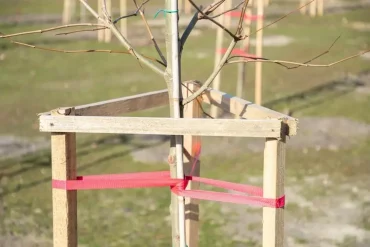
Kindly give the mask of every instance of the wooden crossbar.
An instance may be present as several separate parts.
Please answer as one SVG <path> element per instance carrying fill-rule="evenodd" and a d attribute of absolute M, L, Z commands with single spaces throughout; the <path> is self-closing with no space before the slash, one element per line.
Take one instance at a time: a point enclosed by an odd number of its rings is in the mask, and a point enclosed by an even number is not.
<path fill-rule="evenodd" d="M 217 90 L 211 89 L 207 89 L 202 96 L 203 102 L 209 104 L 219 107 L 225 111 L 229 112 L 242 118 L 249 119 L 278 119 L 282 120 L 287 124 L 288 128 L 286 135 L 293 136 L 297 134 L 297 128 L 298 120 L 287 115 L 283 114 L 253 103 L 242 99 Z"/>
<path fill-rule="evenodd" d="M 80 116 L 64 116 L 40 115 L 40 132 L 65 132 L 88 133 L 115 133 L 138 134 L 171 135 L 187 135 L 210 136 L 261 137 L 281 137 L 282 122 L 278 120 L 251 120 L 229 119 L 185 119 L 163 118 L 135 117 L 102 117 Z"/>

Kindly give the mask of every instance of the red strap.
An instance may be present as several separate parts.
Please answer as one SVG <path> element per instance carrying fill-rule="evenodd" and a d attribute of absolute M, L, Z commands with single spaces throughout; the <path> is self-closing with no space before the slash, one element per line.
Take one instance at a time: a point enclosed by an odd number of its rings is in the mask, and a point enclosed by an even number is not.
<path fill-rule="evenodd" d="M 80 176 L 75 180 L 70 180 L 66 181 L 60 180 L 52 180 L 52 187 L 56 189 L 73 190 L 109 189 L 126 188 L 138 188 L 161 187 L 171 187 L 171 191 L 177 195 L 187 197 L 204 200 L 226 202 L 240 204 L 256 205 L 257 206 L 279 208 L 285 206 L 285 197 L 274 199 L 262 198 L 263 193 L 262 189 L 258 187 L 222 181 L 211 179 L 192 176 L 187 176 L 184 180 L 171 178 L 169 171 L 163 171 L 159 172 L 132 173 L 124 174 L 115 174 L 84 176 Z M 202 183 L 229 190 L 232 190 L 249 194 L 253 196 L 242 195 L 238 195 L 227 193 L 198 190 L 186 190 L 186 187 L 189 181 L 196 181 Z"/>

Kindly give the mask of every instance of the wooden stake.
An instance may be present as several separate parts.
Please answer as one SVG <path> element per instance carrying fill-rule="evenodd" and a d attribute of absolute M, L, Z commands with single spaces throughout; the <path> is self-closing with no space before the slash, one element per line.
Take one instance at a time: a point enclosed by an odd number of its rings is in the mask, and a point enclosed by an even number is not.
<path fill-rule="evenodd" d="M 87 11 L 85 7 L 81 2 L 80 5 L 80 22 L 84 23 L 87 22 Z"/>
<path fill-rule="evenodd" d="M 69 191 L 57 189 L 52 189 L 53 205 L 53 242 L 55 247 L 77 247 L 77 191 Z M 76 133 L 51 133 L 52 165 L 52 179 L 63 180 L 76 179 Z M 59 109 L 61 110 L 52 111 L 51 115 L 74 115 L 74 109 L 72 108 Z"/>
<path fill-rule="evenodd" d="M 216 33 L 216 39 L 215 54 L 214 67 L 216 68 L 220 61 L 222 56 L 221 51 L 220 53 L 223 44 L 224 32 L 221 28 L 217 28 Z M 217 90 L 221 89 L 220 88 L 221 80 L 221 70 L 220 72 L 215 78 L 213 82 L 213 88 Z M 212 105 L 210 111 L 211 116 L 217 118 L 218 114 L 219 114 L 219 110 L 216 106 Z M 224 25 L 225 23 L 225 15 L 220 15 L 219 20 L 220 24 Z M 218 13 L 222 13 L 225 9 L 225 4 L 222 4 L 219 8 L 219 9 Z"/>
<path fill-rule="evenodd" d="M 196 247 L 198 246 L 199 238 L 199 201 L 195 199 L 185 198 L 185 209 L 186 231 L 186 240 L 187 246 Z M 196 145 L 200 145 L 201 140 L 200 136 L 184 135 L 184 171 L 186 175 L 200 176 L 200 162 L 199 160 L 194 164 L 197 153 Z M 184 118 L 201 118 L 201 111 L 200 106 L 197 100 L 195 100 L 184 106 Z M 187 97 L 197 90 L 196 84 L 191 83 L 187 83 L 183 89 L 183 97 Z M 199 183 L 197 182 L 190 181 L 187 187 L 187 189 L 195 190 L 199 189 Z M 192 169 L 193 173 L 191 174 Z"/>
<path fill-rule="evenodd" d="M 316 16 L 317 8 L 317 1 L 313 1 L 315 2 L 310 3 L 310 12 L 309 12 L 311 17 L 312 17 Z"/>
<path fill-rule="evenodd" d="M 185 0 L 184 11 L 184 12 L 186 15 L 190 15 L 191 13 L 191 7 L 192 7 L 189 1 L 187 0 Z"/>
<path fill-rule="evenodd" d="M 264 163 L 263 196 L 266 198 L 279 198 L 284 195 L 284 184 L 285 162 L 285 135 L 282 141 L 280 140 L 272 138 L 267 138 L 265 143 L 264 158 Z M 263 247 L 284 247 L 284 208 L 275 208 L 263 207 Z"/>
<path fill-rule="evenodd" d="M 105 43 L 110 43 L 112 38 L 112 32 L 110 28 L 108 28 L 103 31 L 105 31 L 105 35 L 104 39 Z M 112 13 L 112 4 L 111 0 L 106 0 L 106 8 L 109 15 L 113 14 Z"/>
<path fill-rule="evenodd" d="M 232 28 L 231 27 L 232 22 L 232 18 L 231 15 L 225 15 L 224 19 L 225 23 L 225 27 L 228 29 Z M 230 0 L 226 0 L 224 4 L 223 3 L 224 7 L 224 11 L 228 10 L 232 8 L 232 2 L 234 1 Z"/>
<path fill-rule="evenodd" d="M 97 31 L 98 35 L 98 42 L 103 42 L 104 40 L 105 34 L 105 30 L 103 29 Z M 98 12 L 99 16 L 103 16 L 103 4 L 102 0 L 98 0 Z M 98 19 L 98 23 L 101 24 L 99 20 Z"/>
<path fill-rule="evenodd" d="M 319 16 L 323 16 L 324 12 L 324 0 L 318 0 L 317 4 L 318 14 Z"/>
<path fill-rule="evenodd" d="M 305 14 L 307 9 L 306 5 L 305 7 L 301 8 L 300 11 L 301 14 Z M 302 5 L 306 4 L 306 0 L 300 0 L 300 6 L 304 6 Z"/>
<path fill-rule="evenodd" d="M 256 63 L 255 80 L 255 102 L 257 105 L 261 105 L 262 101 L 262 63 Z M 263 36 L 263 29 L 262 31 L 263 25 L 263 18 L 259 18 L 257 21 L 256 29 L 259 30 L 256 35 L 256 56 L 258 57 L 262 57 Z M 262 0 L 257 0 L 258 3 L 257 8 L 257 15 L 259 16 L 263 16 L 264 14 L 264 8 Z"/>
<path fill-rule="evenodd" d="M 75 12 L 76 4 L 75 0 L 64 0 L 63 12 L 62 23 L 65 25 L 71 23 L 73 16 Z"/>
<path fill-rule="evenodd" d="M 120 25 L 121 33 L 122 33 L 124 37 L 127 37 L 127 32 L 128 34 L 127 27 L 127 18 L 125 18 L 120 20 Z M 127 14 L 127 0 L 120 0 L 120 16 L 126 16 Z"/>

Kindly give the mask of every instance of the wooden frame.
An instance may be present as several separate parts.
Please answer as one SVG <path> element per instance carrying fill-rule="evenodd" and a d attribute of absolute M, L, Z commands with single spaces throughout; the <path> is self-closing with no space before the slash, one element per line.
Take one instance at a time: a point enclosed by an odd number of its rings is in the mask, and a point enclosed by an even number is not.
<path fill-rule="evenodd" d="M 285 136 L 294 136 L 297 132 L 297 119 L 288 116 L 219 91 L 208 88 L 198 99 L 184 106 L 184 118 L 179 119 L 169 118 L 134 117 L 120 117 L 122 114 L 166 105 L 168 101 L 168 95 L 167 90 L 163 90 L 73 107 L 63 107 L 39 115 L 40 131 L 45 132 L 51 132 L 52 164 L 53 179 L 74 179 L 76 175 L 76 147 L 75 138 L 76 133 L 110 133 L 184 135 L 184 172 L 188 175 L 190 166 L 195 157 L 193 146 L 199 141 L 200 136 L 230 136 L 266 138 L 264 157 L 264 196 L 270 198 L 279 198 L 284 194 Z M 54 247 L 77 247 L 77 214 L 76 191 L 66 191 L 53 189 L 53 217 Z M 284 238 L 284 208 L 263 208 L 263 247 L 282 247 Z M 198 247 L 199 211 L 198 201 L 187 199 L 185 213 L 186 221 L 187 243 L 189 247 Z M 201 119 L 201 103 L 214 105 L 238 116 L 241 119 Z M 183 89 L 184 98 L 200 86 L 194 82 L 186 85 Z M 194 175 L 199 175 L 200 164 L 198 160 Z M 190 189 L 197 189 L 199 185 L 193 182 Z"/>
<path fill-rule="evenodd" d="M 324 0 L 317 0 L 309 4 L 309 10 L 308 12 L 311 17 L 315 17 L 316 15 L 321 16 L 323 16 L 324 12 Z M 300 9 L 301 14 L 306 14 L 307 10 L 307 6 L 305 7 Z M 301 6 L 307 3 L 310 0 L 300 0 L 300 6 Z"/>

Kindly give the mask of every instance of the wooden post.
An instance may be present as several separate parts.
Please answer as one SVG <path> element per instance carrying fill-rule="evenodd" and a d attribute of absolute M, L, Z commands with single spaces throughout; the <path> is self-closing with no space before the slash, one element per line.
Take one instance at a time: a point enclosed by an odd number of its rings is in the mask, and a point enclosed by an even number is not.
<path fill-rule="evenodd" d="M 127 32 L 128 34 L 127 25 L 127 18 L 125 18 L 120 20 L 120 27 L 122 35 L 126 38 L 127 38 Z M 120 0 L 120 16 L 126 16 L 127 14 L 127 0 Z"/>
<path fill-rule="evenodd" d="M 312 17 L 316 16 L 317 6 L 317 1 L 312 1 L 314 2 L 310 3 L 310 12 L 309 12 L 311 17 Z"/>
<path fill-rule="evenodd" d="M 110 43 L 112 38 L 112 32 L 110 28 L 106 28 L 108 29 L 105 29 L 105 35 L 104 39 L 105 43 Z M 112 1 L 110 0 L 106 0 L 106 8 L 109 15 L 113 14 L 112 13 Z"/>
<path fill-rule="evenodd" d="M 221 50 L 223 44 L 224 32 L 221 28 L 217 28 L 216 33 L 216 41 L 215 52 L 214 67 L 216 68 L 218 65 L 222 57 Z M 213 82 L 213 88 L 217 90 L 221 89 L 220 88 L 221 80 L 221 70 L 218 75 L 215 78 Z M 210 113 L 212 117 L 218 118 L 217 117 L 219 113 L 219 110 L 215 105 L 211 105 Z M 219 23 L 223 25 L 225 24 L 225 15 L 221 15 L 219 18 Z M 225 9 L 225 4 L 222 4 L 219 8 L 219 9 L 218 13 L 222 13 Z"/>
<path fill-rule="evenodd" d="M 257 62 L 255 66 L 256 66 L 255 77 L 255 102 L 257 105 L 261 105 L 262 101 L 262 64 L 261 62 Z M 258 57 L 262 57 L 263 36 L 263 29 L 262 31 L 263 25 L 263 18 L 258 18 L 257 22 L 256 29 L 259 30 L 256 35 L 256 56 Z M 263 17 L 264 13 L 264 8 L 262 0 L 256 0 L 258 1 L 257 10 L 257 16 Z"/>
<path fill-rule="evenodd" d="M 77 247 L 77 191 L 69 191 L 58 189 L 52 189 L 53 205 L 53 242 L 55 247 Z M 63 180 L 76 179 L 76 138 L 75 133 L 51 133 L 52 179 Z M 58 110 L 52 111 L 52 115 L 74 115 L 74 108 L 64 108 Z"/>
<path fill-rule="evenodd" d="M 103 29 L 97 31 L 98 35 L 98 42 L 103 42 L 104 40 L 105 34 L 105 30 Z M 103 14 L 103 9 L 102 11 L 103 5 L 103 4 L 102 0 L 98 0 L 98 12 L 99 16 L 102 16 Z M 98 23 L 100 24 L 100 22 L 98 19 Z"/>
<path fill-rule="evenodd" d="M 191 7 L 192 7 L 189 1 L 187 0 L 185 0 L 184 11 L 184 12 L 186 15 L 190 15 L 191 13 Z"/>
<path fill-rule="evenodd" d="M 75 10 L 76 6 L 76 1 L 74 0 L 64 0 L 63 12 L 62 23 L 65 25 L 71 23 Z"/>
<path fill-rule="evenodd" d="M 264 3 L 265 6 L 269 6 L 270 2 L 270 0 L 265 0 Z"/>
<path fill-rule="evenodd" d="M 318 0 L 317 7 L 318 14 L 319 16 L 323 16 L 324 12 L 324 0 Z"/>
<path fill-rule="evenodd" d="M 301 14 L 305 14 L 306 12 L 307 7 L 306 6 L 302 8 L 301 7 L 300 12 Z M 306 4 L 306 0 L 300 0 L 300 6 L 304 6 L 302 5 Z"/>
<path fill-rule="evenodd" d="M 87 11 L 85 7 L 81 2 L 80 5 L 80 22 L 84 23 L 87 22 Z"/>
<path fill-rule="evenodd" d="M 285 135 L 282 141 L 274 138 L 267 138 L 265 142 L 264 159 L 263 191 L 263 196 L 266 198 L 279 198 L 284 195 L 284 184 L 285 162 Z M 263 207 L 263 247 L 284 247 L 284 208 L 275 208 Z"/>
<path fill-rule="evenodd" d="M 232 24 L 232 16 L 230 15 L 225 15 L 224 19 L 225 23 L 225 27 L 228 29 L 230 29 Z M 223 9 L 223 11 L 230 10 L 232 7 L 232 0 L 226 0 L 224 4 L 222 5 L 225 5 Z"/>
<path fill-rule="evenodd" d="M 186 242 L 189 247 L 197 247 L 199 240 L 199 201 L 195 199 L 185 198 L 185 209 L 186 231 Z M 198 160 L 194 166 L 194 168 L 192 167 L 195 161 L 196 156 L 198 151 L 200 147 L 201 138 L 198 136 L 184 135 L 184 171 L 186 175 L 200 176 L 200 161 Z M 201 111 L 199 103 L 197 100 L 193 100 L 193 101 L 184 106 L 184 118 L 201 118 Z M 187 97 L 197 90 L 196 84 L 192 83 L 187 83 L 183 88 L 183 98 Z M 187 189 L 195 190 L 199 189 L 199 183 L 197 182 L 190 181 L 187 187 Z M 191 174 L 192 168 L 194 173 Z"/>

